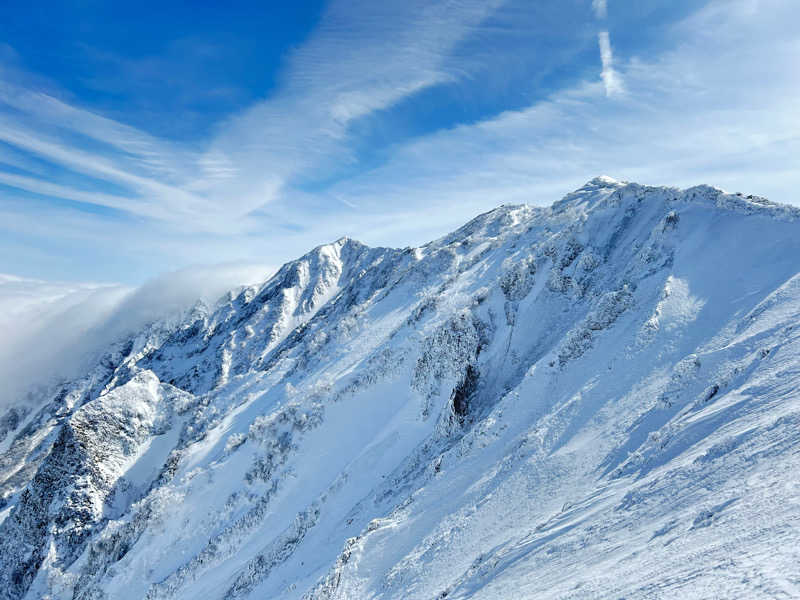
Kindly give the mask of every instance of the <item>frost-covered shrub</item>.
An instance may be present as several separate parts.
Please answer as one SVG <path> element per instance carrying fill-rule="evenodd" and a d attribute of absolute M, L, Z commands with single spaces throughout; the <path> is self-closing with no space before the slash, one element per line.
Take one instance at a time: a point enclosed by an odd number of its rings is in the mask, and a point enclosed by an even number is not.
<path fill-rule="evenodd" d="M 596 331 L 604 329 L 613 324 L 622 313 L 633 305 L 633 296 L 627 284 L 624 284 L 620 290 L 609 292 L 603 295 L 598 303 L 598 307 L 587 316 L 586 325 L 590 330 Z"/>
<path fill-rule="evenodd" d="M 246 442 L 247 436 L 240 432 L 239 433 L 235 433 L 230 436 L 229 437 L 226 443 L 225 449 L 224 451 L 226 455 L 231 453 L 237 449 Z"/>
<path fill-rule="evenodd" d="M 463 313 L 441 325 L 423 344 L 423 349 L 418 359 L 413 375 L 412 386 L 421 391 L 428 385 L 441 380 L 446 376 L 458 371 L 463 365 L 473 361 L 477 357 L 480 340 L 480 335 L 471 315 Z"/>
<path fill-rule="evenodd" d="M 582 322 L 568 333 L 558 352 L 558 364 L 563 367 L 566 363 L 581 356 L 592 347 L 594 334 L 611 326 L 623 312 L 633 305 L 633 296 L 627 284 L 615 291 L 608 292 L 601 297 L 595 309 L 590 312 Z"/>
<path fill-rule="evenodd" d="M 534 276 L 536 272 L 536 267 L 534 258 L 529 256 L 506 267 L 506 269 L 500 279 L 500 287 L 505 297 L 510 301 L 519 301 L 526 297 L 531 290 L 534 284 Z"/>
<path fill-rule="evenodd" d="M 423 411 L 425 417 L 428 413 L 429 407 L 428 403 L 439 393 L 442 381 L 449 377 L 459 377 L 469 365 L 474 364 L 486 337 L 486 326 L 470 313 L 465 311 L 441 325 L 436 331 L 423 342 L 423 349 L 417 361 L 411 383 L 412 387 L 423 394 L 427 401 Z"/>

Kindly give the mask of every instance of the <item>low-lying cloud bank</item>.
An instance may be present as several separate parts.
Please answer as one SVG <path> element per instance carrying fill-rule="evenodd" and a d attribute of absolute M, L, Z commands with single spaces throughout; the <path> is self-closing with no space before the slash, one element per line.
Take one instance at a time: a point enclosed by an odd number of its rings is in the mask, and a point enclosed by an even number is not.
<path fill-rule="evenodd" d="M 211 305 L 230 290 L 264 281 L 275 271 L 268 265 L 235 263 L 189 268 L 161 275 L 137 288 L 118 285 L 81 283 L 51 282 L 0 274 L 0 412 L 10 406 L 33 402 L 25 397 L 28 390 L 55 381 L 76 376 L 111 343 L 155 321 L 177 315 L 195 305 L 200 300 Z"/>

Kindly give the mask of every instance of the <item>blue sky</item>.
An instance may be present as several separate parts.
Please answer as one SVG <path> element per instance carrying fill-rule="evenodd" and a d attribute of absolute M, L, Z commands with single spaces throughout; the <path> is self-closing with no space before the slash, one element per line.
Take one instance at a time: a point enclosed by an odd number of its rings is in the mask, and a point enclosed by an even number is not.
<path fill-rule="evenodd" d="M 793 0 L 666 1 L 572 0 L 331 1 L 283 3 L 147 2 L 132 4 L 93 1 L 29 2 L 8 0 L 0 6 L 0 273 L 45 280 L 138 284 L 163 272 L 206 264 L 256 264 L 261 272 L 345 234 L 374 245 L 414 245 L 444 234 L 480 212 L 509 201 L 546 205 L 598 174 L 645 183 L 687 186 L 708 183 L 789 203 L 800 203 L 800 110 L 800 38 Z"/>

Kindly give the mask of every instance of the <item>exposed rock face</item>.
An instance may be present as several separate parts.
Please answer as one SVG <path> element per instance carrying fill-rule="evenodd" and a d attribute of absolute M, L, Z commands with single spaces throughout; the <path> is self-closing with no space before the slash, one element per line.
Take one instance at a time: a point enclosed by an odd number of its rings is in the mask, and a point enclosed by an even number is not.
<path fill-rule="evenodd" d="M 271 280 L 207 307 L 199 305 L 178 324 L 159 324 L 114 345 L 85 377 L 53 389 L 41 409 L 11 408 L 0 420 L 0 598 L 413 598 L 774 597 L 800 593 L 800 580 L 791 575 L 800 561 L 800 496 L 797 454 L 800 438 L 800 211 L 704 186 L 687 190 L 647 187 L 598 178 L 550 207 L 504 206 L 419 249 L 370 248 L 345 238 L 287 264 Z"/>

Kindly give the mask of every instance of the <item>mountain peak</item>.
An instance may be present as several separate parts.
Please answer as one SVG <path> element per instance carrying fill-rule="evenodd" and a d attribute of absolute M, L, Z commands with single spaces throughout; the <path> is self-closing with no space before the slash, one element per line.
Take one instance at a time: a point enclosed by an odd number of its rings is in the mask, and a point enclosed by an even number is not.
<path fill-rule="evenodd" d="M 593 178 L 585 184 L 581 189 L 585 188 L 612 187 L 616 187 L 622 185 L 625 183 L 615 179 L 607 175 L 600 175 Z"/>
<path fill-rule="evenodd" d="M 329 255 L 333 254 L 338 255 L 347 250 L 359 250 L 368 248 L 366 245 L 348 236 L 342 236 L 334 241 L 322 244 L 313 249 L 310 254 L 318 254 Z"/>

